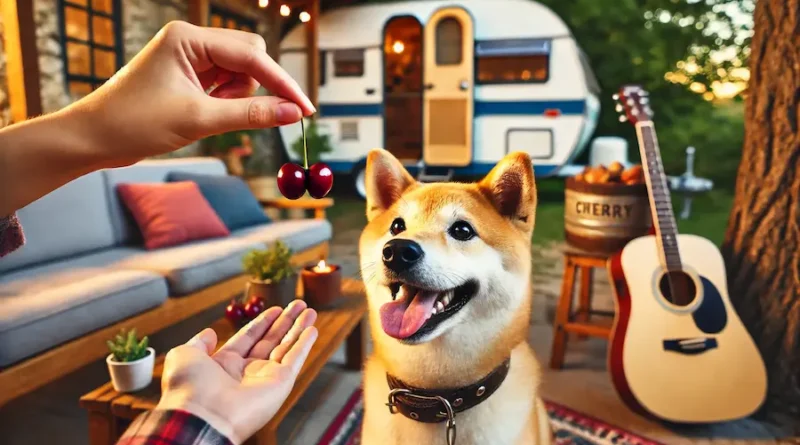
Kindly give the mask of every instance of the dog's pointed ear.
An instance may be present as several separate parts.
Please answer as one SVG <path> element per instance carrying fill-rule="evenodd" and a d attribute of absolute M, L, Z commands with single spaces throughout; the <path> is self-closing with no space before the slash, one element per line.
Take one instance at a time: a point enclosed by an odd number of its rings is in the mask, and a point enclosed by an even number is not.
<path fill-rule="evenodd" d="M 481 190 L 502 216 L 509 219 L 516 226 L 522 230 L 528 232 L 532 231 L 534 223 L 537 200 L 533 166 L 529 155 L 523 152 L 512 152 L 502 159 L 479 184 Z"/>
<path fill-rule="evenodd" d="M 416 182 L 399 161 L 388 151 L 381 149 L 374 149 L 368 153 L 365 172 L 365 180 L 367 204 L 367 217 L 369 221 L 392 206 L 400 197 L 405 190 Z"/>

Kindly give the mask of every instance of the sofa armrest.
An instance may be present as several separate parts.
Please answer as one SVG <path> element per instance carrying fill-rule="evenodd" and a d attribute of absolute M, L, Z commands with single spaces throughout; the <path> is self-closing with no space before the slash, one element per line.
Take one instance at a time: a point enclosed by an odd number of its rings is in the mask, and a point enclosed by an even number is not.
<path fill-rule="evenodd" d="M 291 209 L 314 210 L 314 215 L 315 219 L 324 219 L 326 215 L 326 209 L 334 205 L 334 200 L 331 198 L 314 199 L 304 198 L 296 200 L 292 200 L 284 198 L 272 198 L 270 199 L 259 199 L 260 204 L 265 207 L 270 207 L 283 210 Z"/>

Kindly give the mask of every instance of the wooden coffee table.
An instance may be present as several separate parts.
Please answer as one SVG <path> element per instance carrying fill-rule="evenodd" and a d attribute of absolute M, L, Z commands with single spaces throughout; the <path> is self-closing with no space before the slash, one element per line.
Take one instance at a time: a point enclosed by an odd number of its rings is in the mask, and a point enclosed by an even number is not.
<path fill-rule="evenodd" d="M 315 326 L 319 329 L 318 339 L 312 348 L 291 392 L 284 404 L 271 421 L 249 440 L 247 444 L 270 445 L 277 444 L 276 434 L 278 425 L 303 394 L 335 351 L 346 341 L 346 368 L 360 371 L 365 345 L 365 327 L 366 301 L 362 282 L 350 279 L 343 279 L 343 298 L 333 308 L 320 310 Z M 110 381 L 80 398 L 80 405 L 88 411 L 90 445 L 110 445 L 115 443 L 134 418 L 140 414 L 155 407 L 160 397 L 160 379 L 163 368 L 164 354 L 157 356 L 153 381 L 149 387 L 135 393 L 124 394 L 115 392 Z M 235 330 L 223 317 L 211 326 L 217 333 L 219 347 L 234 334 Z"/>

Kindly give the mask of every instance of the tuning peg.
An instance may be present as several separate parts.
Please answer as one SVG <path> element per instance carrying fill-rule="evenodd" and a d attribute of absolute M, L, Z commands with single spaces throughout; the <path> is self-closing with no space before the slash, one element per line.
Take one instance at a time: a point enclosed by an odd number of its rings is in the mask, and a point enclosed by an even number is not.
<path fill-rule="evenodd" d="M 644 105 L 648 104 L 649 103 L 649 99 L 647 97 L 643 97 L 640 99 L 640 103 Z"/>
<path fill-rule="evenodd" d="M 621 115 L 619 118 L 620 123 L 621 122 L 625 122 L 627 121 L 627 117 L 625 115 Z"/>
<path fill-rule="evenodd" d="M 652 116 L 653 114 L 653 110 L 648 106 L 644 108 L 645 113 Z"/>
<path fill-rule="evenodd" d="M 615 107 L 615 111 L 618 112 L 622 112 L 624 108 L 623 107 L 621 104 L 617 104 Z"/>
<path fill-rule="evenodd" d="M 619 94 L 616 93 L 612 95 L 612 99 L 616 101 L 619 100 Z"/>
<path fill-rule="evenodd" d="M 631 111 L 631 115 L 632 114 L 635 116 L 639 114 L 639 110 L 635 108 L 634 107 Z"/>
<path fill-rule="evenodd" d="M 649 92 L 645 90 L 641 90 L 640 93 L 641 96 L 645 97 L 649 96 Z"/>

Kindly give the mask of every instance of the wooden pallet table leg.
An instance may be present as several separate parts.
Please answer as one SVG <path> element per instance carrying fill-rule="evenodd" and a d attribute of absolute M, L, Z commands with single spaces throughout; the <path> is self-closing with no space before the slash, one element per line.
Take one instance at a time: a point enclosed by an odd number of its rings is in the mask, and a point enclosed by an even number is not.
<path fill-rule="evenodd" d="M 567 255 L 565 259 L 565 267 L 561 292 L 556 311 L 554 323 L 554 335 L 551 352 L 550 367 L 553 369 L 560 369 L 563 365 L 564 358 L 567 339 L 567 333 L 563 328 L 569 321 L 571 310 L 573 296 L 574 282 L 576 267 Z"/>
<path fill-rule="evenodd" d="M 591 310 L 591 302 L 593 291 L 593 267 L 587 266 L 580 266 L 580 283 L 578 308 L 576 316 L 576 321 L 585 323 L 589 322 Z M 584 334 L 579 334 L 578 339 L 586 339 L 589 337 Z"/>
<path fill-rule="evenodd" d="M 88 414 L 89 440 L 89 445 L 112 445 L 116 442 L 118 434 L 116 430 L 115 420 L 113 418 L 110 413 L 103 413 L 90 411 Z"/>
<path fill-rule="evenodd" d="M 346 361 L 345 368 L 352 370 L 361 370 L 364 358 L 364 353 L 366 346 L 366 342 L 365 321 L 362 319 L 356 326 L 347 338 L 346 345 Z"/>

